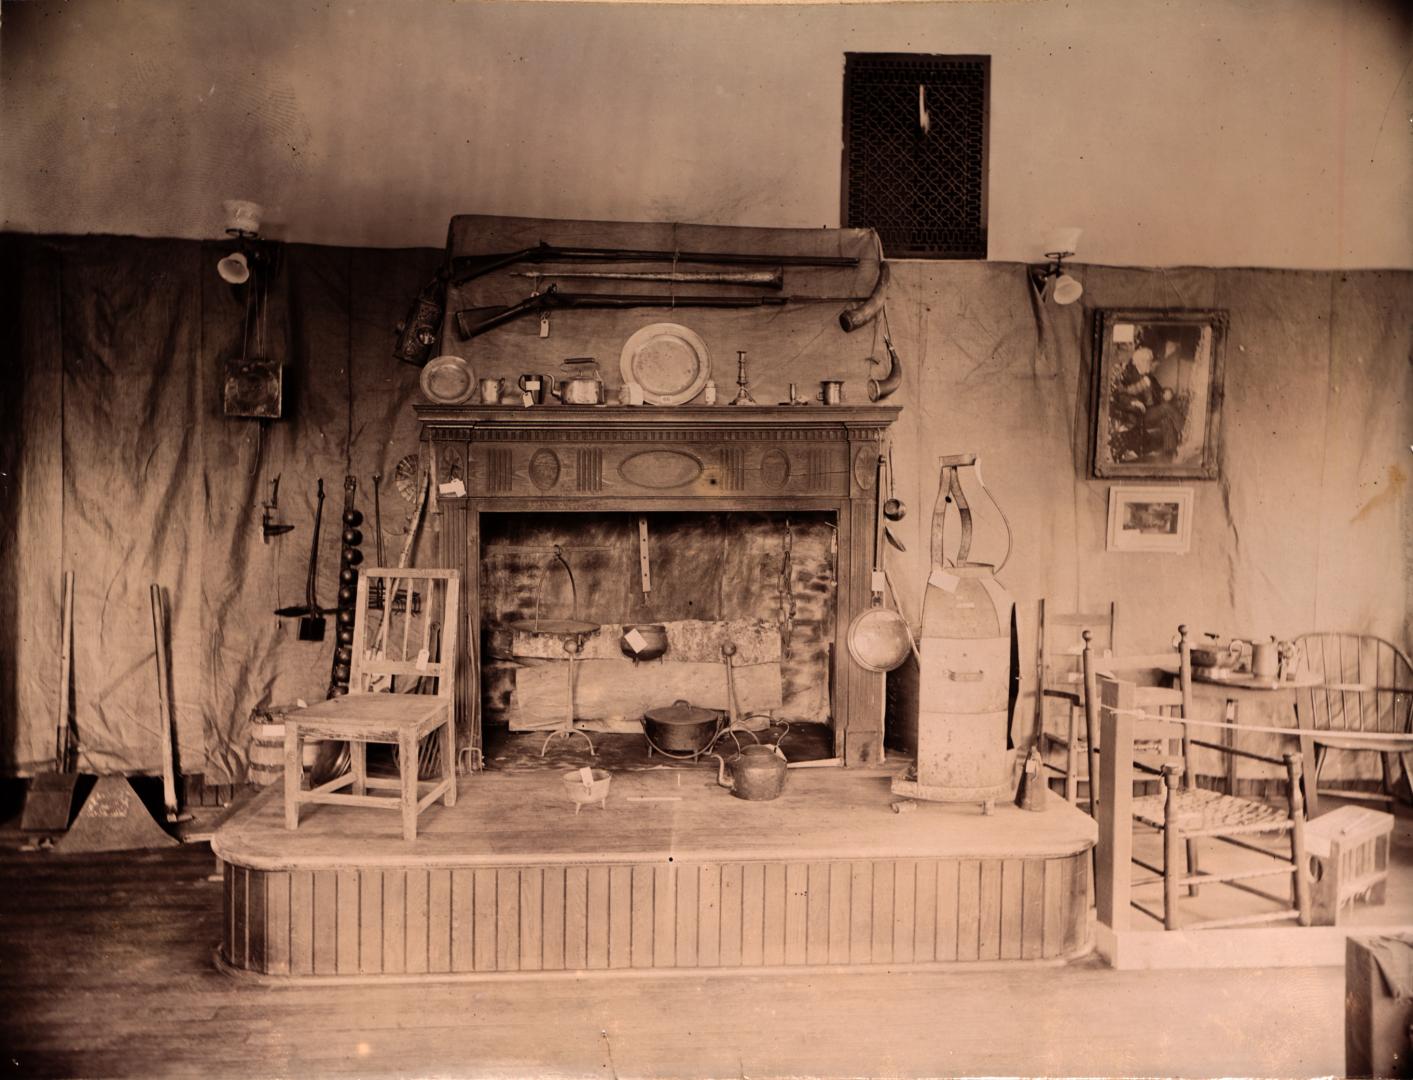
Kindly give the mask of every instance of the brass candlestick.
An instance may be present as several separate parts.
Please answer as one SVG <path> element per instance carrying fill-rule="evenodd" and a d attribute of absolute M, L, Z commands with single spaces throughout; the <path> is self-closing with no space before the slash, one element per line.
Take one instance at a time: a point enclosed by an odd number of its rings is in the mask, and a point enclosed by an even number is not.
<path fill-rule="evenodd" d="M 739 405 L 755 405 L 756 403 L 749 391 L 746 367 L 746 350 L 737 350 L 738 362 L 738 374 L 737 378 L 738 392 L 730 404 L 734 406 Z"/>

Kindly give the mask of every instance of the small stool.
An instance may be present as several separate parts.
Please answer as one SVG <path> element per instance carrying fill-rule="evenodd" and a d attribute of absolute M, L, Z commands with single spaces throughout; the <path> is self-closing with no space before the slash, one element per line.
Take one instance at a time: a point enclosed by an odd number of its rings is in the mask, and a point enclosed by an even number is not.
<path fill-rule="evenodd" d="M 401 813 L 404 840 L 415 841 L 419 814 L 440 797 L 449 808 L 456 800 L 454 720 L 449 701 L 437 696 L 383 693 L 339 696 L 288 715 L 285 720 L 285 752 L 284 797 L 286 829 L 298 829 L 300 806 L 311 803 L 391 809 Z M 300 787 L 302 744 L 307 736 L 349 741 L 351 771 L 306 792 Z M 419 746 L 422 738 L 438 730 L 442 736 L 441 756 L 442 776 L 423 794 L 418 782 Z M 398 780 L 367 777 L 366 747 L 369 742 L 390 743 L 398 746 Z M 369 789 L 387 789 L 398 793 L 394 796 L 369 794 Z"/>
<path fill-rule="evenodd" d="M 1337 926 L 1340 909 L 1357 897 L 1363 896 L 1372 904 L 1382 904 L 1385 899 L 1390 843 L 1395 818 L 1390 814 L 1362 807 L 1344 806 L 1308 822 L 1305 828 L 1305 846 L 1312 863 L 1312 925 Z"/>

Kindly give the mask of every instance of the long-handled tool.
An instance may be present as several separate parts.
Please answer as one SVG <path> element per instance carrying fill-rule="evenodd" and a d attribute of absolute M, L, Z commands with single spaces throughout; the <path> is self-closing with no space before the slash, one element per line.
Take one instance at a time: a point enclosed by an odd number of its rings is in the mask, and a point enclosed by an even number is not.
<path fill-rule="evenodd" d="M 153 583 L 150 588 L 157 679 L 164 804 L 166 819 L 170 824 L 190 820 L 192 815 L 182 815 L 179 809 L 176 782 L 176 761 L 172 725 L 172 713 L 169 695 L 169 676 L 167 658 L 167 625 L 160 585 Z"/>
<path fill-rule="evenodd" d="M 74 744 L 71 735 L 71 648 L 73 633 L 74 576 L 73 571 L 66 571 L 63 576 L 60 661 L 60 687 L 56 733 L 54 771 L 36 774 L 30 782 L 21 819 L 21 830 L 35 832 L 61 832 L 68 828 L 76 783 Z"/>
<path fill-rule="evenodd" d="M 328 612 L 318 606 L 315 593 L 317 576 L 317 563 L 323 503 L 325 496 L 323 483 L 321 478 L 317 486 L 316 512 L 312 532 L 311 551 L 306 586 L 306 601 L 304 605 L 290 606 L 279 609 L 274 613 L 280 617 L 296 617 L 300 619 L 298 638 L 302 641 L 318 642 L 324 639 L 326 627 L 324 615 Z"/>

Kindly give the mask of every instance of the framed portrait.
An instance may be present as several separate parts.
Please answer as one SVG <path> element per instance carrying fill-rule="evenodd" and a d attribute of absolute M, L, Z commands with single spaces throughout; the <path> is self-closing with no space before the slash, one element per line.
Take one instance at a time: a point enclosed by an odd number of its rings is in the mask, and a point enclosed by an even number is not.
<path fill-rule="evenodd" d="M 1217 478 L 1223 381 L 1223 348 L 1227 323 L 1225 310 L 1140 310 L 1100 309 L 1095 313 L 1093 475 L 1098 478 Z"/>
<path fill-rule="evenodd" d="M 1189 551 L 1191 542 L 1194 489 L 1186 486 L 1116 486 L 1109 488 L 1108 523 L 1106 550 L 1125 552 L 1153 552 L 1183 554 Z"/>

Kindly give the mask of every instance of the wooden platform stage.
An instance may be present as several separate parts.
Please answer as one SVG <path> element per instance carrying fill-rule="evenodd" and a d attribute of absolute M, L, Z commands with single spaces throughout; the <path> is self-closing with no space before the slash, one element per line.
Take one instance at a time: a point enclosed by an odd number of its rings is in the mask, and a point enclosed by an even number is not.
<path fill-rule="evenodd" d="M 219 830 L 211 846 L 224 865 L 224 920 L 219 962 L 228 970 L 284 979 L 457 978 L 532 972 L 573 973 L 676 969 L 731 971 L 815 967 L 926 967 L 1012 962 L 1061 962 L 1091 949 L 1088 918 L 1094 821 L 1054 796 L 1042 814 L 1002 805 L 988 818 L 976 807 L 920 803 L 908 813 L 891 812 L 890 769 L 791 769 L 785 794 L 773 802 L 747 802 L 717 786 L 714 773 L 699 767 L 615 773 L 607 803 L 575 813 L 557 769 L 464 775 L 456 806 L 428 809 L 415 842 L 403 841 L 395 815 L 323 805 L 307 811 L 297 832 L 284 829 L 279 790 L 265 791 Z"/>

